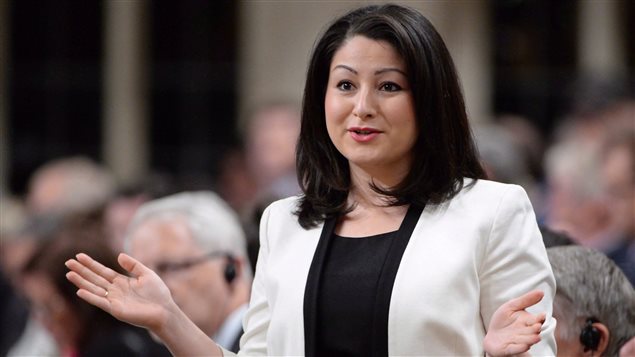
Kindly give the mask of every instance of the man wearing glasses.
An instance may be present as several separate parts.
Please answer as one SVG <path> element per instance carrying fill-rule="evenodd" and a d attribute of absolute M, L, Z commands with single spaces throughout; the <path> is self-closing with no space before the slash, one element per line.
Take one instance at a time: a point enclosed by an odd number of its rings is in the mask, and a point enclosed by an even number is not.
<path fill-rule="evenodd" d="M 167 285 L 176 303 L 197 326 L 220 345 L 237 352 L 242 331 L 242 317 L 246 310 L 249 298 L 252 275 L 246 253 L 246 242 L 243 230 L 235 214 L 228 205 L 212 192 L 201 191 L 181 193 L 145 203 L 135 214 L 128 228 L 124 244 L 126 252 L 157 273 Z"/>

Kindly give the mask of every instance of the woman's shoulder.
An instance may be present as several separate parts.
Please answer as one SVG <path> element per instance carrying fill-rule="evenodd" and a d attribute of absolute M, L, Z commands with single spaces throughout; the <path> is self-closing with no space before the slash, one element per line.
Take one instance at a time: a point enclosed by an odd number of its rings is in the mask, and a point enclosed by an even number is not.
<path fill-rule="evenodd" d="M 477 198 L 484 197 L 494 198 L 495 197 L 500 197 L 509 194 L 517 194 L 522 193 L 526 195 L 524 188 L 520 185 L 503 183 L 484 179 L 479 179 L 477 180 L 466 178 L 462 189 L 459 195 L 463 195 L 468 197 L 473 196 Z"/>
<path fill-rule="evenodd" d="M 297 220 L 296 212 L 297 212 L 302 196 L 300 195 L 292 196 L 276 200 L 269 204 L 265 210 L 263 216 L 273 217 L 277 220 L 286 220 L 288 219 Z"/>
<path fill-rule="evenodd" d="M 465 180 L 463 189 L 453 198 L 441 205 L 426 208 L 426 212 L 432 216 L 437 217 L 440 221 L 452 217 L 451 221 L 454 225 L 458 216 L 463 220 L 465 226 L 470 222 L 491 228 L 495 222 L 507 222 L 519 217 L 530 217 L 534 211 L 528 196 L 522 186 L 479 179 L 480 180 Z M 487 232 L 490 228 L 484 228 Z"/>
<path fill-rule="evenodd" d="M 524 188 L 519 185 L 513 184 L 509 184 L 482 179 L 475 180 L 471 179 L 464 179 L 463 189 L 452 199 L 453 203 L 475 204 L 481 207 L 491 206 L 495 208 L 502 203 L 514 205 L 518 204 L 523 205 L 528 204 L 530 205 L 528 196 Z"/>
<path fill-rule="evenodd" d="M 267 208 L 267 210 L 278 211 L 290 211 L 294 212 L 297 208 L 299 204 L 302 197 L 301 195 L 295 195 L 276 200 L 271 203 Z"/>
<path fill-rule="evenodd" d="M 314 229 L 321 229 L 321 225 L 307 230 L 300 225 L 298 218 L 298 209 L 302 199 L 302 195 L 289 197 L 272 202 L 265 210 L 262 217 L 260 226 L 261 238 L 263 233 L 268 237 L 284 237 L 285 239 L 309 232 L 313 232 Z"/>

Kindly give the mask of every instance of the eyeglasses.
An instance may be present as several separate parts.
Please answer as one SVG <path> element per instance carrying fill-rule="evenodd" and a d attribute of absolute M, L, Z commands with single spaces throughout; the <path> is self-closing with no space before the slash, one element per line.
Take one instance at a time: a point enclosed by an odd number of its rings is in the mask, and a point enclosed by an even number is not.
<path fill-rule="evenodd" d="M 230 258 L 230 254 L 226 252 L 216 251 L 217 252 L 212 252 L 205 255 L 190 259 L 179 262 L 162 262 L 157 264 L 155 270 L 157 274 L 162 275 L 167 273 L 180 271 L 189 269 L 194 266 L 198 265 L 211 259 L 222 258 Z"/>

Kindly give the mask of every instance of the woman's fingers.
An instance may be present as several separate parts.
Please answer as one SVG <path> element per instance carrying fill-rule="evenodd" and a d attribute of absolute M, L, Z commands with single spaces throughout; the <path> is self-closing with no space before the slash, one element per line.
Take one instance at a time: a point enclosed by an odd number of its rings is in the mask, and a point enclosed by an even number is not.
<path fill-rule="evenodd" d="M 533 334 L 519 335 L 514 336 L 513 341 L 512 339 L 512 344 L 524 344 L 530 346 L 540 341 L 541 339 L 539 334 L 535 334 L 531 333 Z"/>
<path fill-rule="evenodd" d="M 116 278 L 130 279 L 120 274 L 96 261 L 84 253 L 80 253 L 73 259 L 68 260 L 65 264 L 71 271 L 66 274 L 66 278 L 79 288 L 77 295 L 88 302 L 103 309 L 108 312 L 110 311 L 110 298 L 112 298 L 112 294 L 118 295 L 120 284 L 114 284 Z"/>
<path fill-rule="evenodd" d="M 509 309 L 513 311 L 520 311 L 525 309 L 541 301 L 545 293 L 539 290 L 535 290 L 527 293 L 517 298 L 510 300 L 506 304 Z"/>
<path fill-rule="evenodd" d="M 97 275 L 106 279 L 108 283 L 112 283 L 116 277 L 120 275 L 120 274 L 96 261 L 89 256 L 83 253 L 79 253 L 76 257 L 77 261 L 79 262 L 91 271 Z M 85 277 L 87 276 L 81 275 Z"/>
<path fill-rule="evenodd" d="M 505 355 L 514 355 L 519 354 L 525 352 L 529 350 L 531 346 L 537 343 L 541 340 L 540 336 L 536 334 L 531 334 L 527 335 L 515 335 L 512 341 L 508 343 L 504 349 L 505 351 Z"/>
<path fill-rule="evenodd" d="M 74 272 L 82 278 L 85 282 L 82 287 L 96 294 L 104 294 L 111 282 L 96 273 L 77 260 L 69 259 L 65 264 L 70 270 Z"/>
<path fill-rule="evenodd" d="M 542 313 L 535 315 L 525 311 L 517 311 L 512 314 L 514 319 L 514 323 L 519 324 L 525 326 L 532 326 L 531 331 L 537 330 L 539 332 L 541 327 L 545 320 L 545 313 Z"/>
<path fill-rule="evenodd" d="M 78 264 L 80 263 L 68 261 L 66 265 L 72 270 L 66 274 L 66 278 L 70 281 L 77 287 L 84 290 L 96 295 L 105 297 L 107 291 L 105 288 L 96 285 L 84 278 L 79 274 L 71 268 L 74 264 Z"/>
<path fill-rule="evenodd" d="M 66 262 L 66 266 L 72 270 L 66 274 L 66 278 L 79 288 L 76 294 L 83 300 L 102 309 L 108 313 L 110 310 L 110 304 L 107 298 L 107 290 L 101 287 L 86 279 L 80 272 L 88 270 L 78 261 L 71 259 Z"/>
<path fill-rule="evenodd" d="M 516 355 L 526 352 L 530 349 L 530 345 L 524 344 L 510 344 L 505 348 L 505 352 L 503 353 L 507 356 Z"/>
<path fill-rule="evenodd" d="M 83 289 L 78 289 L 77 294 L 80 298 L 93 305 L 98 307 L 107 312 L 110 313 L 110 302 L 106 297 L 97 295 L 87 290 Z"/>
<path fill-rule="evenodd" d="M 158 326 L 160 318 L 165 315 L 163 308 L 173 302 L 168 288 L 154 272 L 128 255 L 122 254 L 118 257 L 119 264 L 131 274 L 127 275 L 120 274 L 94 260 L 85 254 L 78 254 L 75 259 L 70 259 L 66 263 L 70 270 L 66 275 L 67 279 L 78 287 L 77 295 L 85 301 L 106 311 L 118 319 L 142 327 Z"/>
<path fill-rule="evenodd" d="M 540 313 L 537 315 L 531 315 L 531 317 L 526 321 L 527 325 L 533 325 L 537 332 L 540 332 L 541 328 L 545 321 L 546 317 L 546 313 Z"/>

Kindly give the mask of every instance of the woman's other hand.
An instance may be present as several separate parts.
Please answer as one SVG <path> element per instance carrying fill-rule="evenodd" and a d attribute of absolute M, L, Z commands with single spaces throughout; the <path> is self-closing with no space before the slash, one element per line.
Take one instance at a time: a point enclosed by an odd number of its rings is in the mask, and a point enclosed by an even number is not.
<path fill-rule="evenodd" d="M 540 335 L 541 327 L 545 319 L 545 314 L 534 315 L 524 310 L 539 302 L 544 296 L 543 292 L 536 290 L 509 301 L 499 307 L 492 316 L 487 333 L 484 339 L 484 349 L 487 355 L 492 357 L 507 356 L 517 356 L 515 355 L 527 356 L 527 352 L 532 345 L 540 341 Z"/>
<path fill-rule="evenodd" d="M 160 331 L 168 321 L 170 312 L 175 306 L 169 290 L 157 274 L 133 258 L 123 253 L 118 256 L 118 262 L 131 276 L 123 275 L 103 265 L 84 253 L 80 253 L 73 259 L 68 260 L 65 264 L 71 270 L 66 274 L 67 279 L 78 287 L 77 295 L 84 300 L 102 309 L 121 321 L 147 328 L 154 332 Z"/>

